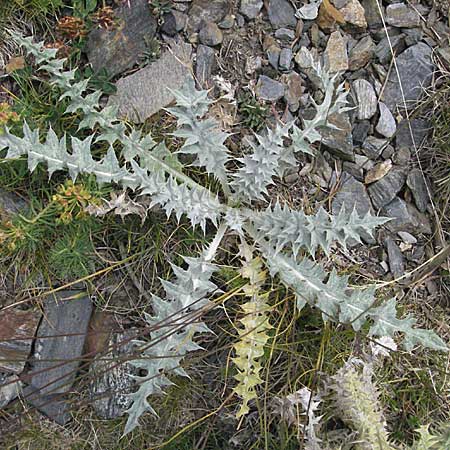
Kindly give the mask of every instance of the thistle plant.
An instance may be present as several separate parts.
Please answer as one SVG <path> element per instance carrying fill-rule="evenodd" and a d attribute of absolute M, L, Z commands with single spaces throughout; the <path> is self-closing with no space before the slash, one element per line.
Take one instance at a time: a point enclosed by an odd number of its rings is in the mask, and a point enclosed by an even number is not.
<path fill-rule="evenodd" d="M 158 205 L 169 216 L 186 217 L 192 226 L 205 230 L 217 229 L 213 239 L 198 257 L 185 258 L 185 267 L 172 266 L 174 277 L 173 281 L 162 281 L 165 297 L 153 296 L 152 313 L 145 318 L 150 325 L 159 324 L 150 334 L 150 342 L 135 342 L 143 357 L 131 362 L 146 373 L 138 378 L 138 390 L 132 394 L 125 434 L 133 430 L 142 414 L 154 411 L 148 401 L 153 394 L 161 394 L 170 383 L 170 373 L 187 376 L 181 365 L 186 354 L 201 348 L 195 341 L 197 334 L 211 332 L 202 319 L 202 313 L 215 305 L 211 296 L 219 290 L 210 279 L 217 268 L 214 262 L 224 235 L 231 233 L 237 234 L 246 248 L 253 248 L 251 255 L 244 256 L 242 273 L 249 281 L 245 292 L 249 301 L 243 308 L 249 317 L 240 321 L 247 332 L 241 333 L 234 360 L 238 371 L 236 391 L 243 401 L 239 417 L 249 410 L 251 400 L 258 395 L 261 351 L 267 341 L 265 331 L 269 325 L 263 320 L 266 304 L 262 284 L 266 276 L 276 277 L 295 293 L 298 311 L 307 304 L 322 311 L 324 320 L 347 324 L 358 332 L 367 323 L 370 336 L 394 336 L 403 333 L 403 346 L 409 351 L 418 344 L 438 350 L 447 350 L 446 345 L 434 332 L 417 328 L 413 317 L 397 318 L 395 297 L 383 303 L 375 297 L 375 288 L 351 288 L 347 276 L 341 276 L 334 270 L 328 274 L 314 258 L 319 250 L 328 254 L 335 243 L 343 246 L 363 235 L 370 234 L 388 219 L 367 214 L 361 218 L 355 211 L 342 209 L 336 217 L 321 208 L 313 216 L 270 201 L 267 189 L 298 163 L 296 157 L 300 153 L 315 155 L 313 144 L 321 140 L 320 129 L 329 126 L 327 116 L 348 110 L 345 89 L 319 65 L 314 68 L 322 80 L 324 101 L 316 105 L 315 117 L 302 123 L 278 124 L 256 135 L 249 151 L 235 160 L 226 147 L 228 135 L 207 112 L 212 103 L 207 91 L 196 90 L 194 80 L 189 77 L 182 89 L 173 92 L 176 106 L 167 110 L 177 119 L 177 129 L 174 134 L 184 142 L 176 154 L 170 152 L 164 142 L 155 142 L 151 135 L 129 128 L 119 119 L 117 106 L 100 107 L 101 91 L 89 91 L 88 80 L 75 81 L 75 70 L 65 69 L 66 60 L 56 58 L 56 50 L 16 35 L 16 39 L 33 59 L 38 70 L 47 74 L 49 83 L 61 92 L 60 100 L 67 102 L 66 114 L 72 114 L 79 123 L 80 136 L 58 136 L 50 127 L 42 138 L 40 130 L 31 128 L 25 121 L 21 135 L 14 134 L 6 127 L 0 138 L 0 149 L 7 149 L 6 158 L 27 157 L 30 172 L 40 163 L 46 163 L 50 177 L 55 171 L 66 170 L 73 181 L 81 174 L 93 174 L 99 183 L 110 183 L 151 198 L 151 206 Z M 205 174 L 219 182 L 203 185 L 190 177 L 188 167 L 182 165 L 177 157 L 180 152 L 189 156 L 192 165 L 201 168 Z M 106 153 L 100 161 L 91 156 L 105 145 L 110 144 Z M 208 186 L 220 186 L 216 190 Z"/>

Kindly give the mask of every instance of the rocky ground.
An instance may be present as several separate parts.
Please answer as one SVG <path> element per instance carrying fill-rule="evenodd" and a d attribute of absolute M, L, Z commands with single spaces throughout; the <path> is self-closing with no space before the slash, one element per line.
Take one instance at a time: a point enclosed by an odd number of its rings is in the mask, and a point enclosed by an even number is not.
<path fill-rule="evenodd" d="M 121 25 L 107 28 L 98 27 L 90 31 L 86 39 L 85 56 L 95 72 L 106 68 L 117 89 L 105 102 L 119 105 L 120 112 L 132 122 L 144 123 L 157 115 L 174 100 L 170 90 L 180 88 L 188 74 L 192 73 L 200 86 L 211 89 L 211 95 L 219 100 L 213 108 L 224 127 L 237 136 L 229 145 L 238 147 L 264 122 L 310 118 L 314 101 L 321 102 L 320 80 L 312 69 L 311 60 L 318 61 L 332 73 L 337 73 L 348 91 L 353 110 L 331 117 L 336 128 L 323 131 L 318 157 L 313 163 L 306 158 L 272 191 L 273 197 L 282 196 L 290 202 L 305 204 L 304 198 L 313 199 L 312 204 L 324 203 L 335 215 L 343 206 L 392 218 L 378 234 L 376 240 L 367 238 L 365 248 L 357 245 L 334 254 L 334 262 L 343 269 L 354 264 L 358 265 L 360 274 L 370 280 L 388 283 L 394 279 L 397 296 L 413 297 L 428 308 L 447 306 L 448 288 L 434 272 L 438 269 L 448 270 L 446 239 L 449 231 L 442 223 L 430 159 L 431 109 L 426 100 L 442 80 L 442 75 L 450 64 L 448 5 L 440 3 L 364 0 L 326 0 L 308 3 L 292 0 L 175 0 L 169 3 L 133 0 L 115 5 L 114 16 Z M 91 305 L 88 299 L 81 298 L 68 310 L 61 306 L 44 310 L 65 333 L 86 333 Z M 70 353 L 59 345 L 48 350 L 30 342 L 13 348 L 0 341 L 0 354 L 13 351 L 20 358 L 34 351 L 34 360 L 77 358 L 83 351 L 83 339 L 74 335 Z M 39 318 L 28 312 L 15 313 L 11 308 L 0 319 L 0 337 L 35 334 Z M 121 373 L 105 372 L 105 361 L 96 361 L 89 370 L 100 373 L 88 390 L 94 395 L 119 388 L 123 392 L 130 388 Z M 16 397 L 17 391 L 12 383 L 22 371 L 25 364 L 12 367 L 0 364 L 0 376 L 9 383 L 0 393 L 0 408 Z M 120 395 L 93 402 L 96 412 L 103 418 L 114 418 L 122 413 L 127 402 Z M 29 402 L 58 422 L 65 424 L 67 411 L 63 403 L 34 399 L 29 391 Z M 45 394 L 46 380 L 38 378 L 43 366 L 36 364 L 29 376 L 33 385 Z M 57 392 L 68 392 L 74 380 L 68 378 L 75 368 L 67 366 L 58 376 L 67 379 Z M 7 212 L 17 208 L 18 199 L 3 193 L 0 204 Z M 444 318 L 431 317 L 432 324 L 445 334 L 449 330 Z M 110 345 L 125 354 L 116 344 L 127 337 L 125 333 L 113 335 Z M 77 318 L 75 329 L 65 320 L 68 316 Z M 48 331 L 41 322 L 37 336 L 44 336 Z"/>

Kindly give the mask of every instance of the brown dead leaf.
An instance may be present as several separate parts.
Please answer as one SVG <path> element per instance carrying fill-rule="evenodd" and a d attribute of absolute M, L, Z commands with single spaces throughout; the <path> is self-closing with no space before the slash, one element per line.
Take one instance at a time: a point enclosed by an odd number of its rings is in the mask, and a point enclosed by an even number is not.
<path fill-rule="evenodd" d="M 323 30 L 327 32 L 332 31 L 336 24 L 342 25 L 346 23 L 345 19 L 341 12 L 332 5 L 329 0 L 323 0 L 319 10 L 317 21 L 318 26 Z"/>
<path fill-rule="evenodd" d="M 372 183 L 381 179 L 382 178 L 391 170 L 392 166 L 392 161 L 389 159 L 387 160 L 377 164 L 367 172 L 365 179 L 365 183 L 368 184 Z"/>
<path fill-rule="evenodd" d="M 25 60 L 23 56 L 18 56 L 20 57 L 14 57 L 10 58 L 10 59 L 6 66 L 6 71 L 7 73 L 11 73 L 17 70 L 22 69 L 25 67 Z"/>

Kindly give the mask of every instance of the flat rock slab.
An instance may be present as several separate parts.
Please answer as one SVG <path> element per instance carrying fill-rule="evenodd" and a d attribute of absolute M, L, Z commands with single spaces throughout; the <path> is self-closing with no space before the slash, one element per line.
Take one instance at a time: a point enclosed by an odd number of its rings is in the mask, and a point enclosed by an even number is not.
<path fill-rule="evenodd" d="M 32 370 L 27 374 L 29 382 L 34 389 L 38 389 L 41 395 L 49 395 L 59 393 L 65 393 L 69 391 L 74 380 L 83 350 L 88 325 L 92 310 L 92 303 L 88 296 L 78 291 L 61 291 L 54 298 L 47 300 L 44 305 L 44 316 L 38 330 L 32 364 Z"/>
<path fill-rule="evenodd" d="M 151 14 L 147 0 L 134 0 L 131 8 L 125 5 L 117 9 L 115 14 L 119 22 L 118 26 L 111 30 L 106 30 L 101 28 L 97 28 L 91 31 L 88 36 L 86 50 L 88 58 L 95 72 L 103 68 L 107 69 L 109 75 L 114 76 L 134 66 L 145 51 L 149 41 L 154 37 L 157 27 L 157 21 Z"/>
<path fill-rule="evenodd" d="M 400 88 L 400 83 L 402 84 L 406 105 L 410 106 L 416 102 L 423 93 L 423 89 L 430 86 L 435 67 L 431 59 L 432 49 L 424 43 L 419 43 L 410 47 L 399 55 L 396 60 L 399 73 L 399 79 L 395 70 L 391 71 L 383 95 L 386 106 L 393 112 L 397 106 L 403 107 L 402 91 Z"/>
<path fill-rule="evenodd" d="M 33 406 L 52 420 L 61 425 L 65 425 L 70 420 L 69 407 L 63 395 L 61 394 L 47 395 L 43 395 L 39 389 L 37 389 L 30 385 L 25 387 L 22 392 L 22 397 L 25 401 Z"/>
<path fill-rule="evenodd" d="M 162 54 L 158 60 L 131 75 L 118 80 L 116 84 L 117 93 L 110 98 L 109 105 L 119 105 L 119 114 L 137 123 L 141 123 L 154 114 L 174 101 L 174 95 L 168 89 L 179 90 L 191 71 L 191 45 L 182 43 L 183 44 L 173 44 L 171 48 Z"/>
<path fill-rule="evenodd" d="M 6 309 L 0 316 L 0 369 L 8 372 L 21 373 L 24 368 L 29 356 L 35 334 L 41 315 L 37 310 L 31 310 L 25 311 L 14 309 Z"/>

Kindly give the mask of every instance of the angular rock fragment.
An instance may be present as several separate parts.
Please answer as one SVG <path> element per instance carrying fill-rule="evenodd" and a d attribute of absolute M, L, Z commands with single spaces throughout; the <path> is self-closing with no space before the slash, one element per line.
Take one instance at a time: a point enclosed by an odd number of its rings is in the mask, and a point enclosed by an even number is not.
<path fill-rule="evenodd" d="M 364 180 L 366 184 L 370 184 L 377 181 L 381 179 L 388 174 L 392 167 L 392 161 L 388 159 L 388 160 L 379 163 L 374 166 L 369 170 L 368 171 Z"/>
<path fill-rule="evenodd" d="M 380 117 L 376 126 L 376 131 L 380 134 L 388 138 L 393 137 L 396 131 L 396 122 L 391 112 L 383 102 L 379 102 Z"/>
<path fill-rule="evenodd" d="M 0 372 L 0 409 L 5 407 L 13 400 L 19 395 L 21 387 L 21 383 L 17 375 L 7 375 Z"/>
<path fill-rule="evenodd" d="M 181 88 L 187 77 L 190 73 L 191 46 L 188 44 L 173 44 L 171 50 L 165 51 L 158 60 L 132 74 L 117 81 L 116 85 L 117 89 L 117 93 L 110 97 L 108 105 L 118 105 L 119 109 L 119 114 L 137 123 L 141 123 L 149 117 L 170 104 L 175 99 L 169 89 L 175 90 Z"/>
<path fill-rule="evenodd" d="M 274 102 L 282 98 L 284 95 L 285 88 L 283 84 L 268 77 L 264 75 L 261 75 L 258 80 L 255 91 L 258 98 L 263 100 L 270 101 Z"/>
<path fill-rule="evenodd" d="M 86 46 L 86 51 L 90 62 L 95 72 L 105 67 L 109 75 L 114 76 L 134 66 L 146 49 L 147 42 L 153 38 L 156 32 L 157 26 L 157 21 L 151 14 L 150 9 L 146 0 L 135 0 L 131 9 L 125 5 L 117 9 L 115 14 L 120 25 L 109 30 L 102 28 L 95 28 L 89 33 Z"/>
<path fill-rule="evenodd" d="M 295 11 L 291 3 L 287 0 L 269 0 L 268 7 L 268 12 L 269 20 L 271 24 L 274 29 L 286 27 L 287 28 L 296 28 L 297 20 L 295 16 Z"/>
<path fill-rule="evenodd" d="M 358 0 L 349 0 L 343 8 L 339 9 L 340 13 L 342 14 L 345 21 L 349 24 L 359 29 L 367 29 L 367 22 L 365 17 L 365 13 L 364 9 Z"/>
<path fill-rule="evenodd" d="M 425 212 L 429 202 L 429 196 L 426 184 L 422 172 L 418 169 L 413 169 L 408 173 L 407 180 L 407 185 L 411 191 L 416 205 L 420 212 Z"/>
<path fill-rule="evenodd" d="M 231 3 L 227 0 L 193 0 L 192 5 L 189 11 L 188 30 L 191 32 L 198 32 L 203 22 L 213 22 L 220 23 L 231 10 Z"/>
<path fill-rule="evenodd" d="M 414 28 L 420 26 L 420 17 L 414 9 L 403 3 L 394 3 L 386 6 L 386 21 L 389 25 L 402 28 Z"/>
<path fill-rule="evenodd" d="M 28 359 L 32 346 L 35 334 L 41 315 L 38 311 L 34 309 L 26 311 L 10 308 L 2 312 L 0 316 L 0 369 L 9 372 L 18 373 L 22 372 Z"/>
<path fill-rule="evenodd" d="M 376 113 L 377 109 L 377 97 L 374 89 L 372 85 L 367 81 L 363 79 L 357 79 L 353 84 L 353 88 L 356 94 L 357 99 L 358 117 L 359 120 L 370 119 Z"/>
<path fill-rule="evenodd" d="M 320 131 L 322 138 L 322 144 L 328 148 L 331 153 L 344 160 L 353 162 L 354 160 L 352 129 L 349 117 L 347 113 L 336 114 L 336 113 L 329 116 L 328 120 L 335 128 L 326 128 Z"/>
<path fill-rule="evenodd" d="M 8 217 L 19 213 L 23 213 L 27 209 L 28 205 L 27 202 L 16 194 L 12 192 L 7 191 L 0 187 L 0 218 L 8 216 Z"/>
<path fill-rule="evenodd" d="M 404 49 L 404 35 L 398 35 L 390 36 L 390 38 L 384 37 L 376 46 L 375 50 L 375 54 L 379 61 L 383 64 L 389 64 L 394 55 L 396 55 Z"/>
<path fill-rule="evenodd" d="M 201 43 L 205 45 L 212 46 L 216 46 L 222 43 L 223 39 L 223 34 L 219 27 L 213 22 L 206 22 L 201 28 L 198 36 Z"/>
<path fill-rule="evenodd" d="M 388 254 L 389 264 L 390 271 L 394 277 L 394 278 L 398 278 L 404 275 L 405 269 L 404 258 L 402 253 L 400 249 L 394 240 L 391 236 L 387 236 L 384 241 L 385 248 Z"/>
<path fill-rule="evenodd" d="M 381 208 L 391 202 L 402 189 L 406 180 L 406 171 L 402 168 L 394 168 L 389 171 L 389 173 L 381 179 L 371 184 L 368 188 L 368 192 L 371 198 L 373 204 L 376 209 Z"/>
<path fill-rule="evenodd" d="M 327 46 L 325 50 L 324 58 L 326 66 L 331 73 L 334 73 L 347 70 L 349 66 L 348 65 L 348 59 L 347 48 L 346 43 L 343 37 L 339 31 L 334 31 L 330 36 L 328 40 Z"/>
<path fill-rule="evenodd" d="M 239 11 L 250 20 L 256 18 L 260 11 L 261 11 L 263 4 L 262 0 L 241 0 L 240 4 L 240 8 Z"/>
<path fill-rule="evenodd" d="M 368 136 L 364 142 L 361 149 L 366 156 L 375 161 L 382 153 L 388 142 L 384 139 L 380 139 L 373 136 Z"/>
<path fill-rule="evenodd" d="M 350 50 L 349 57 L 349 69 L 353 71 L 358 70 L 366 66 L 372 58 L 374 54 L 375 49 L 375 45 L 370 35 L 368 35 L 362 39 Z"/>
<path fill-rule="evenodd" d="M 212 86 L 212 74 L 216 67 L 216 56 L 214 50 L 208 46 L 202 45 L 197 46 L 196 64 L 195 69 L 196 78 L 202 88 L 207 89 Z"/>
<path fill-rule="evenodd" d="M 429 132 L 431 128 L 430 122 L 426 120 L 422 119 L 415 119 L 410 119 L 410 124 L 406 119 L 402 121 L 398 124 L 396 138 L 395 136 L 397 148 L 409 148 L 413 149 L 420 146 L 422 142 Z"/>
<path fill-rule="evenodd" d="M 399 72 L 400 80 L 398 79 L 396 70 L 391 72 L 386 85 L 383 96 L 385 104 L 390 110 L 394 112 L 396 107 L 404 108 L 402 92 L 404 95 L 407 107 L 414 105 L 423 93 L 423 89 L 429 87 L 435 67 L 431 59 L 432 50 L 426 43 L 418 43 L 401 53 L 396 59 L 397 67 Z M 399 88 L 401 82 L 403 90 Z"/>
<path fill-rule="evenodd" d="M 405 231 L 415 234 L 425 233 L 423 234 L 431 234 L 432 231 L 430 222 L 428 218 L 425 214 L 421 213 L 412 205 L 397 197 L 380 210 L 380 216 L 389 217 L 393 219 L 385 224 L 386 228 L 392 232 Z"/>

